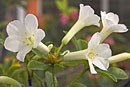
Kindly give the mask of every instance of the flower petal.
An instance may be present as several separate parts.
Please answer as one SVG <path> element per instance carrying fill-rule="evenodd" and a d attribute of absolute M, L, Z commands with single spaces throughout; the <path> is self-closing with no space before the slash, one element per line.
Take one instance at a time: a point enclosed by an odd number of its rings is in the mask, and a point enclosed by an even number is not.
<path fill-rule="evenodd" d="M 100 17 L 96 15 L 92 15 L 92 16 L 87 17 L 89 18 L 84 19 L 84 20 L 86 26 L 94 25 L 99 25 L 99 24 Z M 98 23 L 98 24 L 97 24 L 97 23 Z"/>
<path fill-rule="evenodd" d="M 25 47 L 17 53 L 17 54 L 16 58 L 21 61 L 24 62 L 24 59 L 27 53 L 31 51 L 32 47 L 31 46 L 27 46 Z"/>
<path fill-rule="evenodd" d="M 81 19 L 81 20 L 93 14 L 94 14 L 94 10 L 89 6 L 88 5 L 84 6 L 83 4 L 80 4 L 80 10 L 79 15 L 79 19 Z"/>
<path fill-rule="evenodd" d="M 88 48 L 93 48 L 99 45 L 101 38 L 101 36 L 99 32 L 98 32 L 94 34 L 88 44 Z"/>
<path fill-rule="evenodd" d="M 36 31 L 35 39 L 34 46 L 32 47 L 36 48 L 41 41 L 45 36 L 45 32 L 41 29 L 39 29 L 37 30 Z"/>
<path fill-rule="evenodd" d="M 91 73 L 93 74 L 97 74 L 97 72 L 96 72 L 92 63 L 90 60 L 88 60 L 90 68 Z"/>
<path fill-rule="evenodd" d="M 4 43 L 5 48 L 10 51 L 15 52 L 16 52 L 22 49 L 23 47 L 23 45 L 21 41 L 14 39 L 16 38 L 11 37 L 7 37 Z"/>
<path fill-rule="evenodd" d="M 108 44 L 101 44 L 97 46 L 94 50 L 97 55 L 98 53 L 98 56 L 105 58 L 109 58 L 112 54 L 110 47 Z"/>
<path fill-rule="evenodd" d="M 30 31 L 31 33 L 34 32 L 35 32 L 35 31 L 38 27 L 38 22 L 36 16 L 35 16 L 32 14 L 28 14 L 25 18 L 25 26 L 29 33 Z"/>
<path fill-rule="evenodd" d="M 26 30 L 25 26 L 18 20 L 17 20 L 10 22 L 7 26 L 7 32 L 9 36 L 17 35 L 20 36 L 18 35 L 23 35 Z"/>
<path fill-rule="evenodd" d="M 96 57 L 92 62 L 94 65 L 103 70 L 107 70 L 109 66 L 109 62 L 104 59 L 105 58 L 100 57 Z"/>
<path fill-rule="evenodd" d="M 118 25 L 114 25 L 109 28 L 109 30 L 113 31 L 114 32 L 121 32 L 119 33 L 127 32 L 128 31 L 127 27 L 123 24 L 116 24 Z"/>
<path fill-rule="evenodd" d="M 118 24 L 119 20 L 119 16 L 118 15 L 111 12 L 110 12 L 106 15 L 106 19 L 108 19 L 112 21 L 113 22 L 115 23 L 113 24 Z"/>

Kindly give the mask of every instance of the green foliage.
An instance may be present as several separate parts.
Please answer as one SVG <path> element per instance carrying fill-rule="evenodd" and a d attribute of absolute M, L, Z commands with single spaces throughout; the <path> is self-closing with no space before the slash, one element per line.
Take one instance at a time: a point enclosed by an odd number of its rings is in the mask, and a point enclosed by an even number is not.
<path fill-rule="evenodd" d="M 64 66 L 60 64 L 56 64 L 53 66 L 57 69 L 62 70 L 64 69 Z"/>
<path fill-rule="evenodd" d="M 121 69 L 116 67 L 110 67 L 107 71 L 97 70 L 98 73 L 102 75 L 106 76 L 110 78 L 114 81 L 117 82 L 117 80 L 122 79 L 128 79 L 128 75 Z"/>
<path fill-rule="evenodd" d="M 81 60 L 74 60 L 70 61 L 66 61 L 59 63 L 65 66 L 77 66 L 83 63 L 82 62 Z"/>
<path fill-rule="evenodd" d="M 36 55 L 37 59 L 44 58 L 42 59 L 48 60 L 48 59 L 44 54 L 43 56 L 43 52 L 42 54 L 39 50 L 35 49 L 33 49 L 32 52 L 37 55 L 37 57 Z M 35 58 L 34 57 L 34 59 L 35 59 Z"/>
<path fill-rule="evenodd" d="M 19 69 L 19 67 L 17 66 L 13 66 L 9 67 L 9 68 L 7 72 L 7 76 L 11 77 L 11 76 L 14 71 Z"/>
<path fill-rule="evenodd" d="M 4 42 L 5 38 L 4 34 L 1 32 L 0 33 L 0 45 L 3 46 L 4 46 Z"/>
<path fill-rule="evenodd" d="M 56 4 L 58 9 L 64 12 L 65 11 L 67 10 L 68 4 L 67 0 L 56 0 Z"/>
<path fill-rule="evenodd" d="M 43 87 L 44 85 L 44 84 L 42 80 L 37 74 L 33 73 L 33 79 L 37 86 L 38 87 Z"/>
<path fill-rule="evenodd" d="M 46 84 L 47 82 L 47 87 L 54 87 L 52 75 L 52 72 L 51 74 L 48 70 L 45 74 Z M 57 85 L 57 80 L 55 76 L 55 82 Z M 56 87 L 57 87 L 57 86 L 56 85 Z"/>
<path fill-rule="evenodd" d="M 88 87 L 86 85 L 79 83 L 72 83 L 72 84 L 67 87 Z"/>
<path fill-rule="evenodd" d="M 28 69 L 33 70 L 44 70 L 48 69 L 50 65 L 45 64 L 41 62 L 35 60 L 31 60 L 30 62 L 29 60 L 28 66 L 27 64 Z"/>

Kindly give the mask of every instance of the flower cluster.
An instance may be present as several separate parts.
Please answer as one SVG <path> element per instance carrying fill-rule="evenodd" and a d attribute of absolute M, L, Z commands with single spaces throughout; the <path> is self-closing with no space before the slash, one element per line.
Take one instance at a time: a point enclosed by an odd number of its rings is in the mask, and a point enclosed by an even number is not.
<path fill-rule="evenodd" d="M 79 15 L 77 22 L 74 25 L 68 32 L 64 37 L 62 40 L 62 44 L 53 59 L 57 57 L 59 54 L 59 52 L 63 46 L 64 45 L 65 45 L 71 40 L 73 36 L 86 26 L 97 25 L 95 26 L 100 26 L 99 22 L 100 20 L 101 19 L 103 25 L 101 32 L 96 32 L 92 37 L 88 43 L 88 47 L 87 49 L 74 52 L 70 52 L 64 55 L 64 61 L 74 60 L 78 60 L 83 59 L 88 60 L 88 63 L 90 67 L 90 70 L 92 74 L 96 74 L 97 73 L 94 67 L 94 65 L 103 70 L 107 70 L 109 66 L 109 63 L 113 61 L 111 60 L 118 61 L 119 61 L 118 58 L 119 57 L 120 60 L 123 60 L 120 58 L 128 59 L 128 57 L 130 57 L 127 53 L 119 55 L 119 56 L 111 57 L 112 56 L 112 52 L 110 48 L 109 44 L 101 43 L 113 32 L 118 32 L 120 33 L 128 31 L 127 27 L 123 24 L 118 24 L 119 20 L 118 14 L 117 16 L 116 14 L 109 12 L 111 13 L 102 12 L 101 10 L 101 18 L 99 16 L 95 14 L 93 9 L 90 6 L 86 5 L 80 4 L 80 8 Z M 45 33 L 42 29 L 38 29 L 38 24 L 37 19 L 34 15 L 30 14 L 28 14 L 25 18 L 25 19 L 24 23 L 22 23 L 18 20 L 13 21 L 8 24 L 7 27 L 7 32 L 8 36 L 5 41 L 4 45 L 7 50 L 14 52 L 18 52 L 16 58 L 19 60 L 24 62 L 24 59 L 27 53 L 28 53 L 33 49 L 31 48 L 35 48 L 42 52 L 44 55 L 49 54 L 50 51 L 53 46 L 54 45 L 49 45 L 48 47 L 41 42 L 41 40 L 45 37 Z M 62 22 L 65 23 L 68 21 L 66 17 L 63 14 L 62 16 Z M 78 12 L 73 12 L 72 17 L 73 18 L 75 18 L 77 13 Z"/>

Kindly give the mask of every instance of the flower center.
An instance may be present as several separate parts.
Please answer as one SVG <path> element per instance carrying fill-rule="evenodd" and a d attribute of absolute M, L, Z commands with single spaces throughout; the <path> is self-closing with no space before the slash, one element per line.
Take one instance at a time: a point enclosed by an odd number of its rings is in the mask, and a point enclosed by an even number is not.
<path fill-rule="evenodd" d="M 91 50 L 88 54 L 88 58 L 92 61 L 96 58 L 94 57 L 98 55 L 99 54 L 96 54 L 92 51 Z"/>
<path fill-rule="evenodd" d="M 28 46 L 30 46 L 34 45 L 34 34 L 30 35 L 26 32 L 25 31 L 25 35 L 26 35 L 28 36 L 24 39 L 23 43 Z"/>

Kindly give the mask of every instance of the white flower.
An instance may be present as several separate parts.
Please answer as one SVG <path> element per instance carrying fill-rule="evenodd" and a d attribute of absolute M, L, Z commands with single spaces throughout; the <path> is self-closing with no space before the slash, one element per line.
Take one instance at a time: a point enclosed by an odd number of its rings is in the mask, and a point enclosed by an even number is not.
<path fill-rule="evenodd" d="M 64 56 L 64 60 L 66 61 L 67 60 L 74 60 L 83 59 L 87 59 L 89 63 L 91 73 L 94 74 L 96 74 L 97 73 L 94 68 L 93 64 L 99 68 L 103 70 L 107 70 L 109 66 L 109 63 L 106 59 L 110 57 L 111 55 L 111 50 L 108 44 L 100 44 L 101 37 L 100 32 L 99 34 L 98 32 L 94 34 L 88 44 L 88 49 L 83 50 L 75 52 L 69 53 Z"/>
<path fill-rule="evenodd" d="M 66 35 L 62 40 L 63 45 L 64 44 L 67 44 L 76 33 L 80 31 L 83 27 L 93 25 L 99 25 L 100 16 L 99 18 L 98 16 L 94 14 L 94 10 L 89 6 L 88 5 L 84 6 L 83 4 L 80 4 L 80 9 L 79 16 L 78 20 L 74 25 L 69 31 Z"/>
<path fill-rule="evenodd" d="M 117 14 L 111 13 L 111 12 L 106 14 L 106 12 L 102 12 L 101 10 L 101 17 L 103 25 L 103 30 L 102 28 L 101 35 L 102 37 L 101 42 L 108 36 L 113 32 L 117 32 L 121 33 L 126 32 L 128 31 L 127 27 L 123 24 L 118 24 L 119 20 L 119 18 Z"/>
<path fill-rule="evenodd" d="M 49 50 L 47 46 L 41 43 L 41 41 L 45 36 L 45 32 L 41 29 L 37 29 L 38 27 L 38 23 L 37 19 L 34 15 L 30 14 L 29 14 L 25 17 L 24 24 L 19 21 L 20 20 L 15 20 L 11 22 L 7 25 L 7 34 L 9 35 L 6 39 L 4 43 L 5 48 L 10 51 L 14 52 L 18 52 L 16 58 L 21 61 L 24 61 L 24 59 L 27 53 L 31 51 L 32 48 L 37 48 L 38 46 L 38 49 L 42 49 L 41 52 L 42 50 L 45 54 L 49 53 Z"/>

